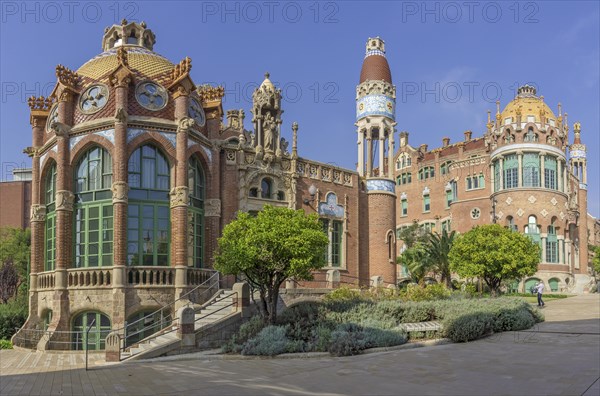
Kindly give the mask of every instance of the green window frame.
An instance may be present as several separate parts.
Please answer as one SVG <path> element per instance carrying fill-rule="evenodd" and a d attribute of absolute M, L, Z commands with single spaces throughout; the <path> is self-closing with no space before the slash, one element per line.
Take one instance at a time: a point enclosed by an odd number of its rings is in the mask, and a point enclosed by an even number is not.
<path fill-rule="evenodd" d="M 325 255 L 325 262 L 328 267 L 342 267 L 342 249 L 343 227 L 343 222 L 339 220 L 328 219 L 326 218 L 321 218 L 320 220 L 323 226 L 323 230 L 328 237 L 329 243 Z"/>
<path fill-rule="evenodd" d="M 73 318 L 72 327 L 72 350 L 105 350 L 105 340 L 111 330 L 111 323 L 109 317 L 102 313 L 95 311 L 87 311 L 79 314 Z M 87 332 L 87 328 L 92 325 L 93 325 L 88 334 Z"/>
<path fill-rule="evenodd" d="M 86 151 L 76 165 L 75 182 L 75 193 L 80 193 L 89 191 L 108 190 L 111 188 L 112 180 L 112 160 L 110 155 L 106 149 L 96 146 Z"/>
<path fill-rule="evenodd" d="M 46 252 L 44 270 L 47 271 L 52 271 L 55 269 L 56 259 L 56 214 L 53 210 L 52 212 L 47 214 L 46 219 L 45 225 Z"/>
<path fill-rule="evenodd" d="M 538 153 L 525 153 L 523 156 L 523 187 L 540 187 L 540 159 Z"/>
<path fill-rule="evenodd" d="M 428 194 L 424 195 L 423 196 L 423 212 L 429 212 L 431 208 L 430 205 L 430 195 Z"/>
<path fill-rule="evenodd" d="M 407 172 L 400 174 L 397 178 L 397 184 L 399 185 L 410 184 L 412 181 L 412 173 L 408 172 Z"/>
<path fill-rule="evenodd" d="M 513 154 L 514 155 L 506 155 L 504 162 L 504 189 L 514 188 L 518 188 L 519 171 L 518 166 L 518 160 L 517 155 Z"/>
<path fill-rule="evenodd" d="M 442 229 L 442 233 L 444 231 L 451 232 L 451 221 L 449 218 L 448 220 L 442 221 L 441 225 Z"/>
<path fill-rule="evenodd" d="M 168 194 L 170 186 L 170 178 L 169 165 L 164 154 L 159 149 L 152 145 L 144 145 L 135 150 L 131 155 L 129 159 L 128 183 L 130 188 L 129 197 L 135 199 L 162 200 L 168 200 Z"/>
<path fill-rule="evenodd" d="M 453 193 L 451 189 L 449 190 L 447 190 L 445 194 L 446 196 L 446 201 L 445 199 L 446 207 L 446 208 L 450 208 L 450 206 L 453 201 Z"/>
<path fill-rule="evenodd" d="M 435 175 L 435 170 L 433 166 L 428 166 L 421 168 L 418 172 L 418 176 L 419 180 L 425 180 L 429 178 L 433 178 Z"/>
<path fill-rule="evenodd" d="M 407 216 L 408 212 L 408 203 L 407 199 L 402 199 L 401 202 L 401 215 L 402 217 Z"/>
<path fill-rule="evenodd" d="M 452 163 L 453 162 L 449 160 L 447 161 L 446 161 L 440 165 L 440 171 L 441 175 L 445 175 L 450 173 L 450 166 Z"/>
<path fill-rule="evenodd" d="M 550 189 L 556 190 L 558 185 L 557 182 L 557 161 L 556 157 L 546 156 L 544 163 L 544 174 L 545 188 Z"/>
<path fill-rule="evenodd" d="M 546 262 L 551 263 L 558 263 L 558 241 L 556 233 L 556 228 L 552 225 L 548 226 L 548 230 L 545 249 L 546 249 Z"/>
<path fill-rule="evenodd" d="M 128 253 L 127 264 L 130 266 L 169 266 L 170 244 L 170 212 L 169 205 L 164 203 L 144 202 L 136 202 L 128 204 Z"/>
<path fill-rule="evenodd" d="M 74 256 L 76 268 L 81 268 L 105 266 L 113 266 L 113 209 L 112 202 L 108 202 L 83 205 L 75 209 L 75 249 Z"/>
<path fill-rule="evenodd" d="M 55 200 L 56 188 L 57 168 L 56 163 L 52 163 L 49 168 L 45 180 L 45 199 L 46 209 L 45 232 L 45 247 L 44 270 L 47 271 L 51 271 L 55 270 L 56 260 L 56 223 Z"/>

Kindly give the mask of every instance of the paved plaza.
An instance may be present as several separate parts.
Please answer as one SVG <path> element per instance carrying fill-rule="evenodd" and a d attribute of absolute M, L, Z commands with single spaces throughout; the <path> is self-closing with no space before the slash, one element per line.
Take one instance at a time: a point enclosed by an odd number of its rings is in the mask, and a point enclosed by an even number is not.
<path fill-rule="evenodd" d="M 41 353 L 10 350 L 0 351 L 0 395 L 143 395 L 147 394 L 184 395 L 200 394 L 205 395 L 401 395 L 447 394 L 458 395 L 575 395 L 600 396 L 600 300 L 598 294 L 549 301 L 544 310 L 547 321 L 526 332 L 507 332 L 467 344 L 450 344 L 367 354 L 354 357 L 339 358 L 325 357 L 305 359 L 258 359 L 226 360 L 199 354 L 141 362 L 105 364 L 101 354 L 90 354 L 90 371 L 84 371 L 84 354 Z"/>

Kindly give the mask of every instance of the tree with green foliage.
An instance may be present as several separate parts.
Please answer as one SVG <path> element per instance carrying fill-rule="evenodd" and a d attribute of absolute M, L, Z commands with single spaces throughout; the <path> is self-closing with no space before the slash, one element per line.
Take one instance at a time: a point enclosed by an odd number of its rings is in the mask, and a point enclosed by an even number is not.
<path fill-rule="evenodd" d="M 2 227 L 0 230 L 0 265 L 3 267 L 9 263 L 13 265 L 18 277 L 17 284 L 21 286 L 15 289 L 11 297 L 18 293 L 20 289 L 22 294 L 27 293 L 28 273 L 28 265 L 30 256 L 31 234 L 29 229 L 23 229 L 11 227 Z"/>
<path fill-rule="evenodd" d="M 446 285 L 446 287 L 452 289 L 450 264 L 449 261 L 448 256 L 456 235 L 455 231 L 448 232 L 444 229 L 441 234 L 435 233 L 431 233 L 427 244 L 425 248 L 427 255 L 431 265 L 431 269 L 441 277 L 441 282 Z"/>
<path fill-rule="evenodd" d="M 428 240 L 429 236 L 425 231 L 422 226 L 415 222 L 407 227 L 400 230 L 398 234 L 398 240 L 403 241 L 406 248 L 410 248 L 418 244 L 425 244 Z"/>
<path fill-rule="evenodd" d="M 456 238 L 449 253 L 450 270 L 456 272 L 460 277 L 467 278 L 478 277 L 484 280 L 489 287 L 493 295 L 497 295 L 501 282 L 506 279 L 520 279 L 534 274 L 540 261 L 540 246 L 525 235 L 512 231 L 497 224 L 479 226 Z"/>
<path fill-rule="evenodd" d="M 600 246 L 594 246 L 593 249 L 594 255 L 592 261 L 593 268 L 596 274 L 600 276 Z"/>
<path fill-rule="evenodd" d="M 407 269 L 412 282 L 423 286 L 425 278 L 431 267 L 429 259 L 428 261 L 427 251 L 425 245 L 421 243 L 418 243 L 403 251 L 397 258 L 397 263 L 404 265 Z"/>
<path fill-rule="evenodd" d="M 222 237 L 218 241 L 218 250 L 215 259 L 215 268 L 225 274 L 242 275 L 247 280 L 253 291 L 258 291 L 260 296 L 259 311 L 264 321 L 271 324 L 276 323 L 277 307 L 280 286 L 288 279 L 305 280 L 312 280 L 312 271 L 321 268 L 324 264 L 325 250 L 329 242 L 316 214 L 307 215 L 301 210 L 274 207 L 267 205 L 254 218 L 247 213 L 239 212 L 236 219 L 225 226 Z"/>

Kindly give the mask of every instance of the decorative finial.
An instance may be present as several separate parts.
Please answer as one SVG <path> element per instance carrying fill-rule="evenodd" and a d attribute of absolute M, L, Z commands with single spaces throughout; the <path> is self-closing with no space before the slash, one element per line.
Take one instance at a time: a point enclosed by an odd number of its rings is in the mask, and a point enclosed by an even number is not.
<path fill-rule="evenodd" d="M 298 124 L 297 122 L 293 122 L 292 127 L 293 134 L 292 149 L 292 158 L 297 158 L 297 140 Z"/>
<path fill-rule="evenodd" d="M 558 104 L 558 116 L 561 117 L 562 115 L 562 106 L 560 102 Z"/>
<path fill-rule="evenodd" d="M 265 75 L 265 79 L 269 79 L 270 75 L 270 73 L 269 72 L 265 72 L 264 77 Z"/>
<path fill-rule="evenodd" d="M 576 133 L 580 133 L 581 129 L 581 125 L 580 122 L 575 122 L 573 128 Z"/>
<path fill-rule="evenodd" d="M 146 28 L 147 26 L 145 22 L 143 20 L 140 24 L 140 25 L 142 28 Z"/>
<path fill-rule="evenodd" d="M 487 120 L 489 124 L 491 121 L 491 112 L 489 109 L 487 112 L 487 117 L 488 115 Z"/>
<path fill-rule="evenodd" d="M 122 19 L 121 24 L 123 26 L 127 25 L 128 21 L 126 19 Z"/>

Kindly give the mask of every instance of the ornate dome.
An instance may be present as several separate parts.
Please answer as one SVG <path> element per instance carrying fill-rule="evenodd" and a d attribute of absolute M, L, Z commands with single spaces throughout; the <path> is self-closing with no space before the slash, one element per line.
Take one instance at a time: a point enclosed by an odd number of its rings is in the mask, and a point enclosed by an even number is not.
<path fill-rule="evenodd" d="M 172 70 L 175 65 L 161 55 L 142 47 L 136 46 L 126 45 L 128 64 L 132 71 L 151 78 Z M 117 53 L 118 46 L 98 55 L 87 62 L 78 69 L 77 73 L 82 76 L 94 79 L 99 79 L 108 73 L 112 71 L 118 66 Z"/>
<path fill-rule="evenodd" d="M 519 88 L 517 96 L 510 102 L 505 107 L 501 114 L 501 119 L 503 120 L 509 117 L 513 117 L 513 123 L 516 118 L 519 111 L 521 112 L 521 116 L 522 122 L 527 122 L 528 117 L 534 117 L 535 122 L 540 122 L 540 115 L 543 111 L 546 119 L 557 119 L 555 115 L 548 105 L 543 101 L 543 97 L 538 97 L 536 94 L 536 89 L 528 84 Z"/>
<path fill-rule="evenodd" d="M 382 80 L 391 84 L 392 80 L 391 72 L 385 54 L 384 41 L 378 37 L 374 38 L 369 38 L 366 47 L 366 54 L 363 63 L 360 75 L 360 83 L 370 80 L 374 80 L 377 81 Z"/>
<path fill-rule="evenodd" d="M 116 25 L 106 28 L 102 41 L 103 52 L 90 60 L 80 67 L 77 73 L 82 76 L 94 79 L 101 79 L 103 76 L 112 71 L 118 66 L 117 51 L 120 48 L 125 48 L 127 52 L 128 67 L 138 75 L 150 78 L 154 78 L 167 72 L 173 69 L 175 65 L 167 59 L 153 51 L 153 47 L 156 41 L 155 36 L 150 29 L 147 28 L 145 22 L 137 23 L 123 20 L 120 25 Z"/>

